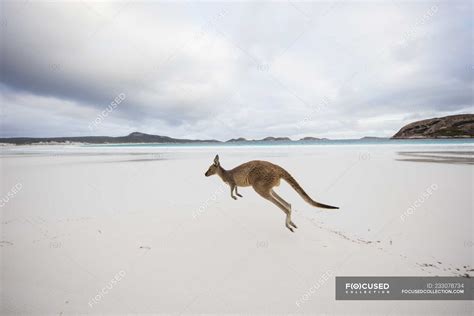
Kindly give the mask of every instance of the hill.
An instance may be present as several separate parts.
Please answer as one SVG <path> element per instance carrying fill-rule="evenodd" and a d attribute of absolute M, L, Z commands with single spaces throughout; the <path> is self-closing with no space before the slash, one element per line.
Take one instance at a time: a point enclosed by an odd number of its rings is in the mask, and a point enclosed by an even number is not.
<path fill-rule="evenodd" d="M 411 123 L 401 128 L 392 138 L 396 139 L 417 138 L 470 138 L 474 137 L 474 114 L 463 114 L 459 115 L 455 115 L 438 118 L 427 119 Z"/>
<path fill-rule="evenodd" d="M 140 143 L 182 143 L 205 142 L 219 142 L 216 140 L 201 140 L 179 139 L 166 136 L 154 135 L 137 132 L 133 132 L 126 136 L 113 137 L 105 136 L 95 136 L 73 137 L 62 137 L 40 138 L 26 137 L 4 138 L 0 138 L 0 143 L 4 143 L 21 145 L 45 143 L 81 143 L 96 144 Z"/>

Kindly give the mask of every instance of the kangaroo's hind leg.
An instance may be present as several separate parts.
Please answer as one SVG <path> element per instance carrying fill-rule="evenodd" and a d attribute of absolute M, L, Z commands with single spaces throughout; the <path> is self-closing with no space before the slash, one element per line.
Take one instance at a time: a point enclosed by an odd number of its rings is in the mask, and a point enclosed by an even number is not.
<path fill-rule="evenodd" d="M 238 193 L 238 188 L 239 187 L 235 186 L 235 192 L 237 196 L 242 197 L 244 197 L 242 195 Z"/>
<path fill-rule="evenodd" d="M 276 198 L 279 202 L 285 206 L 288 210 L 287 218 L 289 218 L 289 224 L 295 228 L 297 228 L 297 226 L 292 222 L 291 217 L 292 208 L 291 210 L 291 204 L 287 202 L 282 198 L 273 190 L 271 190 L 271 195 Z"/>
<path fill-rule="evenodd" d="M 237 196 L 236 198 L 233 193 L 235 188 L 236 188 L 236 186 L 232 184 L 230 184 L 230 193 L 231 197 L 235 200 L 237 200 Z"/>
<path fill-rule="evenodd" d="M 264 186 L 254 185 L 253 187 L 256 192 L 264 198 L 268 200 L 274 204 L 282 210 L 286 215 L 286 226 L 290 231 L 294 232 L 293 228 L 290 225 L 290 220 L 291 222 L 289 215 L 290 211 L 286 207 L 286 206 L 279 202 L 271 193 L 272 190 L 267 188 Z"/>

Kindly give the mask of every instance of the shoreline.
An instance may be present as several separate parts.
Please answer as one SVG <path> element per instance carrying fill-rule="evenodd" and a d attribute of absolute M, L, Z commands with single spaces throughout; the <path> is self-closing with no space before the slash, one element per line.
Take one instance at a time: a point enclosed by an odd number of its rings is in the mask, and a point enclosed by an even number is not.
<path fill-rule="evenodd" d="M 86 143 L 66 143 L 16 144 L 0 143 L 0 150 L 6 148 L 44 147 L 60 147 L 93 148 L 114 148 L 112 147 L 134 148 L 138 147 L 149 148 L 155 147 L 160 148 L 188 148 L 197 147 L 201 148 L 230 147 L 242 148 L 269 147 L 304 147 L 359 146 L 394 146 L 413 145 L 434 146 L 439 145 L 443 146 L 458 145 L 474 145 L 474 138 L 466 138 L 440 139 L 393 139 L 375 140 L 353 139 L 330 140 L 318 141 L 298 141 L 286 142 L 282 141 L 268 142 L 229 142 L 209 143 L 205 142 L 193 143 L 106 143 L 102 144 Z"/>

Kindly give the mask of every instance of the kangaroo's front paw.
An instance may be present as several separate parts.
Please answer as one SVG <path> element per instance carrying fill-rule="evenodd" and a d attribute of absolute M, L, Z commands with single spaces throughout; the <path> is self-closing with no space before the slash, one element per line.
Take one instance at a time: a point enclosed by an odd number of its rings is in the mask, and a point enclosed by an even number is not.
<path fill-rule="evenodd" d="M 243 197 L 241 194 L 237 193 L 237 196 L 242 197 Z"/>
<path fill-rule="evenodd" d="M 234 196 L 231 197 L 235 200 L 236 200 L 238 199 Z"/>
<path fill-rule="evenodd" d="M 289 226 L 285 226 L 292 232 L 294 232 L 293 228 Z"/>

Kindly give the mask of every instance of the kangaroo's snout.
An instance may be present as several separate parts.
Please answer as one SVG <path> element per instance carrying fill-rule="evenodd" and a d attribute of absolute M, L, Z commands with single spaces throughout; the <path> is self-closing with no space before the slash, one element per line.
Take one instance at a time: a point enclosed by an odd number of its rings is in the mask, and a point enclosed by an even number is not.
<path fill-rule="evenodd" d="M 206 173 L 205 174 L 206 177 L 208 177 L 217 173 L 220 166 L 219 161 L 219 157 L 217 154 L 216 156 L 213 163 L 208 169 Z"/>

